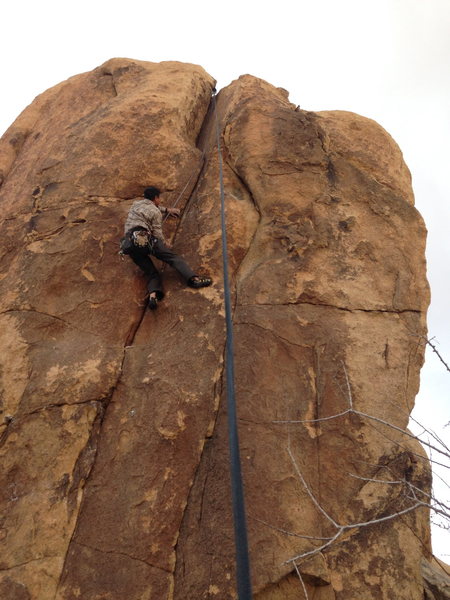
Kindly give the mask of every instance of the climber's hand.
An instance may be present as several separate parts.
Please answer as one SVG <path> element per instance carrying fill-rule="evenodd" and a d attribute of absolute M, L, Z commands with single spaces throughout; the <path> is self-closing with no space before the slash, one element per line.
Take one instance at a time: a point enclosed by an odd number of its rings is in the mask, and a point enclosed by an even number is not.
<path fill-rule="evenodd" d="M 168 208 L 167 211 L 168 215 L 175 217 L 179 217 L 180 215 L 180 209 L 176 208 Z"/>

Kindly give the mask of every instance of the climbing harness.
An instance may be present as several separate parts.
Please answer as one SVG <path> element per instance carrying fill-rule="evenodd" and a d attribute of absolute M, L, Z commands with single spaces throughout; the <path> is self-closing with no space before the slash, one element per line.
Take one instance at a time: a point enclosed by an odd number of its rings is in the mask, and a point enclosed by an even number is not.
<path fill-rule="evenodd" d="M 139 228 L 128 232 L 120 241 L 120 249 L 118 254 L 122 257 L 131 253 L 134 248 L 141 249 L 145 249 L 151 252 L 158 241 L 156 237 L 151 235 L 150 232 L 142 228 Z"/>
<path fill-rule="evenodd" d="M 223 174 L 223 163 L 220 139 L 219 123 L 216 102 L 216 89 L 212 93 L 213 109 L 215 117 L 219 170 L 220 195 L 221 199 L 221 223 L 224 290 L 226 329 L 226 382 L 230 463 L 230 469 L 236 555 L 236 571 L 238 600 L 251 600 L 252 596 L 246 521 L 238 433 L 236 404 L 234 380 L 234 345 L 230 287 L 229 283 L 228 268 L 227 238 L 225 216 L 225 200 Z"/>
<path fill-rule="evenodd" d="M 150 242 L 150 236 L 148 231 L 144 230 L 140 229 L 142 230 L 136 230 L 132 232 L 132 239 L 135 246 L 139 248 L 143 248 L 148 247 L 148 246 Z"/>

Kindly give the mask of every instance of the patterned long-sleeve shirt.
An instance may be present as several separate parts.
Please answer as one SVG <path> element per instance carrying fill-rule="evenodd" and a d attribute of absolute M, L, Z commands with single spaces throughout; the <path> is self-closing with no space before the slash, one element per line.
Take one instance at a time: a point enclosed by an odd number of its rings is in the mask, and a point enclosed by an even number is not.
<path fill-rule="evenodd" d="M 150 200 L 140 197 L 141 198 L 136 198 L 129 211 L 124 228 L 125 234 L 130 230 L 136 227 L 143 227 L 149 231 L 151 235 L 165 241 L 162 229 L 162 214 L 168 210 L 162 206 L 158 207 Z"/>

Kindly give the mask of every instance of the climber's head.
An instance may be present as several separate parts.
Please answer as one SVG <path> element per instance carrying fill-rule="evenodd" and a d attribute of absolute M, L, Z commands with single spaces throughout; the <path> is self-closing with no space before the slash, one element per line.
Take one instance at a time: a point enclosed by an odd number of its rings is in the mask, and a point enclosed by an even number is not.
<path fill-rule="evenodd" d="M 144 197 L 149 200 L 153 201 L 160 196 L 160 190 L 155 187 L 151 186 L 144 189 Z"/>

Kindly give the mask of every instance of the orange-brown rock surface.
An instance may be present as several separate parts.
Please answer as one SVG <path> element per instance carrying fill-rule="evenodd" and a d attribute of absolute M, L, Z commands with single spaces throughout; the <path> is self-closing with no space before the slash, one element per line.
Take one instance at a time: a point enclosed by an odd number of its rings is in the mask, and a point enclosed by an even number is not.
<path fill-rule="evenodd" d="M 116 58 L 91 72 L 73 77 L 39 96 L 3 136 L 0 147 L 1 260 L 0 264 L 1 430 L 0 597 L 6 600 L 114 600 L 235 598 L 233 537 L 230 511 L 223 353 L 225 340 L 222 299 L 218 164 L 211 96 L 215 81 L 200 67 L 172 62 L 155 64 Z M 424 257 L 425 227 L 413 204 L 409 172 L 393 139 L 375 122 L 347 112 L 307 113 L 290 104 L 286 92 L 252 76 L 243 76 L 218 94 L 217 108 L 223 148 L 230 269 L 233 286 L 237 394 L 254 595 L 259 600 L 302 599 L 306 591 L 317 600 L 388 599 L 423 600 L 421 562 L 431 554 L 427 508 L 412 509 L 411 489 L 429 490 L 429 472 L 420 447 L 398 430 L 405 429 L 418 387 L 428 294 Z M 186 288 L 170 268 L 165 269 L 166 298 L 155 313 L 145 309 L 145 279 L 131 262 L 118 259 L 118 243 L 130 201 L 150 184 L 160 187 L 168 207 L 181 196 L 182 219 L 167 226 L 175 247 L 194 268 L 213 274 L 214 286 L 199 291 Z"/>

